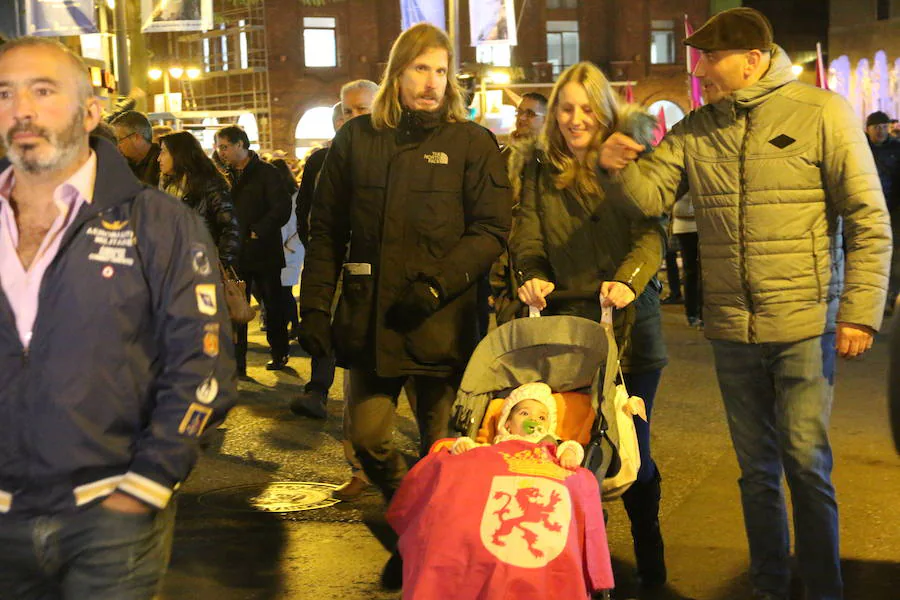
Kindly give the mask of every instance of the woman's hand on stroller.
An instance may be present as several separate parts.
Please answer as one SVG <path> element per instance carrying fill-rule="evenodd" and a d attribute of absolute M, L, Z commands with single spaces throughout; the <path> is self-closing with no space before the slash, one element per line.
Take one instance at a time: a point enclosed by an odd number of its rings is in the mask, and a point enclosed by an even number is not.
<path fill-rule="evenodd" d="M 601 304 L 605 307 L 613 306 L 617 309 L 623 309 L 634 301 L 636 297 L 634 290 L 626 284 L 618 281 L 606 281 L 601 283 L 600 290 L 600 294 Z"/>
<path fill-rule="evenodd" d="M 475 441 L 468 437 L 459 437 L 454 443 L 450 451 L 452 455 L 458 455 L 468 451 L 474 448 L 478 445 Z"/>
<path fill-rule="evenodd" d="M 555 289 L 555 284 L 536 278 L 529 280 L 518 289 L 518 297 L 524 303 L 539 310 L 545 309 L 547 305 L 545 298 Z"/>

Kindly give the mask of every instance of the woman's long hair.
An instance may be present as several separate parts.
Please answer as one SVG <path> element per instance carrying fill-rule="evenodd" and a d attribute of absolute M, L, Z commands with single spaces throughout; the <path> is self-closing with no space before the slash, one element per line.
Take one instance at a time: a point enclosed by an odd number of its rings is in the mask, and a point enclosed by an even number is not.
<path fill-rule="evenodd" d="M 197 139 L 190 132 L 180 131 L 160 137 L 160 143 L 164 146 L 171 156 L 173 161 L 173 172 L 169 175 L 164 175 L 164 183 L 185 181 L 184 194 L 201 194 L 211 182 L 217 182 L 228 188 L 227 180 L 211 159 L 206 155 Z"/>
<path fill-rule="evenodd" d="M 451 122 L 465 122 L 469 117 L 463 94 L 456 77 L 453 48 L 446 33 L 434 26 L 426 23 L 420 23 L 404 31 L 397 39 L 393 45 L 381 84 L 373 102 L 371 116 L 373 125 L 376 129 L 395 128 L 399 126 L 402 110 L 400 99 L 400 78 L 404 70 L 419 56 L 430 49 L 437 48 L 446 50 L 448 57 L 447 84 L 441 109 L 446 115 L 447 120 Z"/>
<path fill-rule="evenodd" d="M 599 191 L 594 172 L 594 166 L 598 163 L 600 145 L 616 128 L 619 115 L 619 101 L 608 80 L 601 70 L 591 62 L 584 61 L 570 67 L 562 73 L 553 88 L 548 103 L 545 123 L 540 138 L 540 143 L 552 168 L 554 183 L 557 189 L 571 188 L 580 193 L 595 193 Z M 593 139 L 582 163 L 570 151 L 560 128 L 557 116 L 562 88 L 572 82 L 580 84 L 584 87 L 592 111 L 599 124 L 598 132 Z"/>

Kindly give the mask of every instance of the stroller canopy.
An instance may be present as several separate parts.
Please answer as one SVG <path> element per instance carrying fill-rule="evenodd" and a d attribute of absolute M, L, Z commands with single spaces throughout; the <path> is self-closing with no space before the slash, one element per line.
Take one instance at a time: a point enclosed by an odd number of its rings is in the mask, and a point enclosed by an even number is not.
<path fill-rule="evenodd" d="M 451 424 L 460 433 L 474 438 L 491 399 L 505 395 L 514 388 L 527 382 L 541 381 L 547 384 L 556 392 L 561 392 L 592 388 L 591 399 L 595 413 L 599 407 L 599 396 L 610 397 L 614 391 L 617 360 L 617 351 L 611 326 L 579 317 L 569 316 L 548 316 L 550 317 L 516 319 L 492 331 L 476 348 L 466 368 L 456 400 Z"/>

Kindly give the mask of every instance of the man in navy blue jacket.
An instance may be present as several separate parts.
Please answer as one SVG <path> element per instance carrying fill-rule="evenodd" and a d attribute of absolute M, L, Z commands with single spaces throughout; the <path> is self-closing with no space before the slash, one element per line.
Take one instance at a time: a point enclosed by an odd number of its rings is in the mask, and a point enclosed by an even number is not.
<path fill-rule="evenodd" d="M 169 556 L 174 516 L 173 490 L 187 477 L 198 455 L 198 436 L 221 420 L 236 398 L 231 332 L 213 244 L 200 218 L 176 200 L 138 182 L 112 143 L 88 136 L 101 117 L 83 61 L 60 44 L 41 38 L 21 38 L 0 47 L 0 139 L 8 157 L 0 163 L 0 598 L 147 599 L 154 597 Z"/>

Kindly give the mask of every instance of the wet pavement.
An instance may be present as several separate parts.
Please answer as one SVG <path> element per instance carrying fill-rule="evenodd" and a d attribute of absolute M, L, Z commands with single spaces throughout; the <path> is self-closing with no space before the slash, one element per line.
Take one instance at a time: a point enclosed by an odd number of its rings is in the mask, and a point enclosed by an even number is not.
<path fill-rule="evenodd" d="M 172 561 L 162 599 L 236 600 L 291 599 L 316 600 L 395 600 L 401 594 L 385 592 L 378 585 L 380 569 L 388 556 L 389 530 L 382 517 L 383 503 L 375 493 L 358 500 L 299 512 L 275 513 L 251 507 L 251 500 L 278 504 L 298 496 L 295 492 L 267 485 L 276 482 L 307 482 L 337 486 L 350 476 L 341 449 L 342 373 L 339 369 L 328 407 L 328 421 L 316 421 L 291 415 L 287 404 L 309 378 L 309 362 L 297 347 L 286 371 L 269 373 L 264 367 L 267 357 L 264 334 L 251 330 L 250 382 L 240 382 L 241 400 L 220 430 L 215 432 L 197 468 L 179 494 L 176 533 Z M 679 306 L 665 306 L 663 321 L 671 362 L 665 369 L 654 409 L 653 452 L 663 477 L 662 521 L 670 580 L 664 591 L 641 596 L 631 574 L 634 567 L 626 515 L 620 502 L 610 502 L 608 531 L 617 582 L 616 598 L 739 600 L 749 597 L 747 555 L 737 483 L 738 471 L 730 443 L 713 369 L 711 349 L 701 332 L 686 325 Z M 866 359 L 840 362 L 831 432 L 836 464 L 834 474 L 841 514 L 842 555 L 847 600 L 900 600 L 900 463 L 890 438 L 885 392 L 888 365 L 887 341 L 882 335 Z M 415 425 L 408 406 L 401 400 L 395 440 L 411 457 L 416 449 Z M 327 505 L 328 486 L 316 485 L 301 496 Z M 451 589 L 444 598 L 454 599 Z"/>

